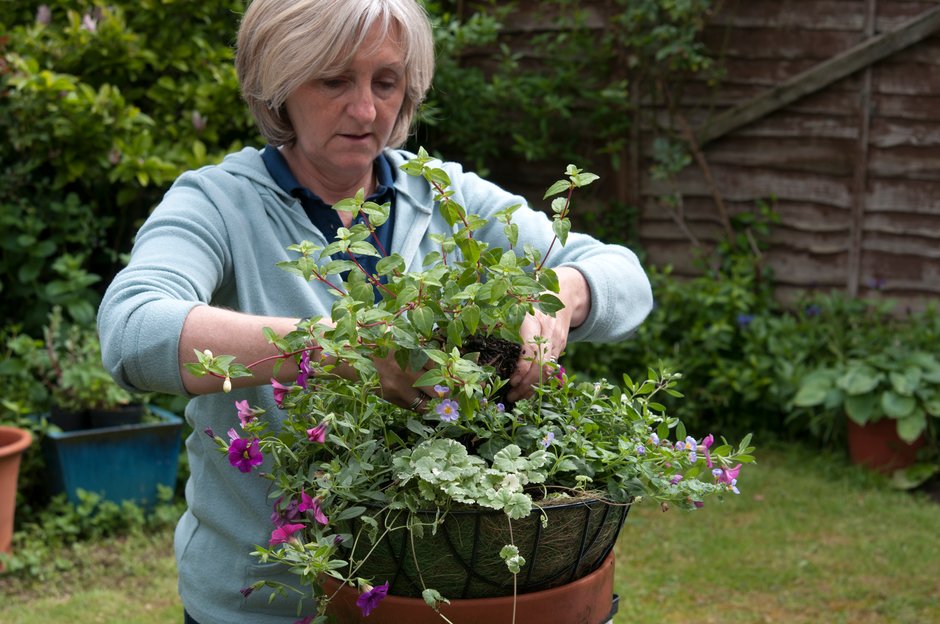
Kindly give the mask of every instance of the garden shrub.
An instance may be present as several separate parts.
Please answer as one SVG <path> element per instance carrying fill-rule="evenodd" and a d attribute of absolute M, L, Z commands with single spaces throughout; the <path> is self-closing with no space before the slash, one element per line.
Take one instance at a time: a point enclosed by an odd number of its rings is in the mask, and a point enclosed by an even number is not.
<path fill-rule="evenodd" d="M 0 116 L 0 271 L 5 276 L 0 293 L 0 311 L 4 318 L 17 320 L 28 333 L 37 331 L 54 305 L 62 306 L 71 320 L 92 324 L 101 289 L 120 266 L 122 254 L 129 250 L 133 233 L 168 186 L 183 170 L 219 160 L 223 155 L 258 136 L 239 97 L 230 44 L 242 6 L 241 0 L 193 2 L 186 0 L 119 0 L 112 2 L 49 1 L 38 10 L 35 2 L 7 1 L 0 24 Z"/>

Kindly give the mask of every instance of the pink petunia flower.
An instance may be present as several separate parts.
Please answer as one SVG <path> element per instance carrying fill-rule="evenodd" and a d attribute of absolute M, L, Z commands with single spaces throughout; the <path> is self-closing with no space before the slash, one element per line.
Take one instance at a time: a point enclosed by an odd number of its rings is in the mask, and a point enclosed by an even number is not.
<path fill-rule="evenodd" d="M 240 401 L 235 401 L 235 405 L 237 410 L 237 414 L 243 429 L 255 419 L 255 413 L 249 405 L 248 400 L 244 400 Z"/>
<path fill-rule="evenodd" d="M 718 481 L 722 483 L 729 484 L 736 480 L 740 471 L 742 464 L 738 463 L 734 468 L 729 469 L 725 468 L 721 468 L 721 474 L 718 478 Z"/>
<path fill-rule="evenodd" d="M 316 426 L 306 431 L 309 442 L 325 443 L 326 438 L 327 422 L 323 421 Z"/>
<path fill-rule="evenodd" d="M 293 538 L 293 535 L 304 528 L 304 524 L 285 524 L 278 527 L 273 530 L 269 542 L 269 547 L 288 542 Z"/>
<path fill-rule="evenodd" d="M 285 398 L 290 391 L 290 388 L 281 384 L 276 380 L 272 378 L 271 380 L 271 384 L 273 388 L 274 400 L 279 408 L 283 408 L 283 402 Z"/>
<path fill-rule="evenodd" d="M 310 357 L 308 351 L 303 351 L 299 364 L 299 370 L 297 378 L 297 384 L 306 389 L 307 387 L 309 377 L 312 375 L 312 368 L 310 364 Z"/>
<path fill-rule="evenodd" d="M 714 441 L 713 435 L 709 434 L 702 440 L 701 445 L 704 449 L 704 452 L 706 460 L 706 464 L 708 468 L 713 468 L 713 463 L 711 459 L 709 450 Z"/>
<path fill-rule="evenodd" d="M 356 605 L 359 607 L 363 617 L 367 617 L 388 594 L 389 584 L 387 581 L 382 585 L 370 588 L 360 594 L 356 601 Z"/>
<path fill-rule="evenodd" d="M 329 522 L 327 517 L 323 512 L 320 505 L 319 498 L 313 498 L 308 495 L 302 490 L 301 495 L 301 502 L 297 509 L 301 513 L 309 511 L 312 512 L 313 518 L 319 523 L 326 526 Z"/>

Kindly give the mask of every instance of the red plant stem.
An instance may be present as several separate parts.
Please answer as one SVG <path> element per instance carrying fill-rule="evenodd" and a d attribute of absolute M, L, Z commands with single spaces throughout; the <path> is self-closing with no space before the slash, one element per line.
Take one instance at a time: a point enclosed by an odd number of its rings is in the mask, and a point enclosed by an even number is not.
<path fill-rule="evenodd" d="M 536 272 L 540 271 L 544 266 L 549 256 L 558 237 L 555 234 L 542 260 L 536 268 Z M 570 206 L 571 198 L 575 187 L 570 187 L 567 196 L 565 206 L 559 218 L 562 219 L 566 218 Z"/>

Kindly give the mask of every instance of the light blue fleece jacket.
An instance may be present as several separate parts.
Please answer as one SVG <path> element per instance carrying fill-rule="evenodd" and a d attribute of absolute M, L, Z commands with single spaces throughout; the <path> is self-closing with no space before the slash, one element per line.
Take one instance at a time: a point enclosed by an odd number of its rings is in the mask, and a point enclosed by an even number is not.
<path fill-rule="evenodd" d="M 305 240 L 324 245 L 328 242 L 309 220 L 298 200 L 285 193 L 269 175 L 258 149 L 247 148 L 227 156 L 221 164 L 182 174 L 139 231 L 128 266 L 115 277 L 99 308 L 98 323 L 105 365 L 123 386 L 138 390 L 185 394 L 178 363 L 178 344 L 185 318 L 195 305 L 213 305 L 259 315 L 296 317 L 329 316 L 332 297 L 320 286 L 276 267 L 277 263 L 291 258 L 286 246 Z M 269 483 L 255 472 L 244 474 L 233 468 L 204 431 L 208 426 L 222 436 L 238 422 L 234 402 L 244 399 L 267 410 L 266 418 L 279 416 L 269 385 L 195 397 L 186 407 L 186 418 L 195 431 L 186 441 L 191 474 L 186 486 L 187 510 L 177 525 L 175 540 L 180 592 L 185 609 L 201 624 L 291 624 L 296 621 L 296 598 L 278 598 L 269 606 L 266 588 L 243 598 L 239 590 L 263 578 L 294 584 L 294 577 L 274 564 L 261 564 L 250 554 L 256 545 L 266 545 L 272 531 Z M 549 259 L 550 266 L 574 266 L 583 273 L 591 289 L 591 311 L 586 321 L 570 333 L 570 341 L 614 342 L 625 339 L 648 314 L 653 303 L 649 282 L 635 254 L 622 247 L 603 244 L 588 236 L 572 233 L 563 249 L 556 245 Z M 550 219 L 517 197 L 450 162 L 442 164 L 453 185 L 455 201 L 491 223 L 477 233 L 479 239 L 504 247 L 508 245 L 493 214 L 509 205 L 524 204 L 512 218 L 519 226 L 518 252 L 525 243 L 545 251 L 553 236 Z M 451 231 L 435 208 L 431 189 L 425 180 L 404 174 L 398 167 L 414 155 L 398 150 L 386 150 L 396 181 L 397 199 L 392 249 L 403 257 L 409 270 L 417 270 L 433 246 L 428 234 Z"/>

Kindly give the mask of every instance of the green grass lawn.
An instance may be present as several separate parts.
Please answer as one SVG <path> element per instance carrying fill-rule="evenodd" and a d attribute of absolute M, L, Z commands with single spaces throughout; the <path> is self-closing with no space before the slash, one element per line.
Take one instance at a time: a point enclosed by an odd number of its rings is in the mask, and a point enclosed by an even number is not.
<path fill-rule="evenodd" d="M 615 624 L 656 623 L 907 623 L 940 622 L 940 505 L 924 498 L 894 491 L 879 479 L 845 465 L 842 457 L 816 456 L 804 450 L 758 450 L 759 464 L 745 467 L 739 480 L 742 494 L 692 513 L 674 509 L 664 514 L 655 504 L 632 509 L 617 547 L 616 590 L 621 599 Z M 54 578 L 28 583 L 0 576 L 0 622 L 7 624 L 182 623 L 169 530 L 155 535 L 137 535 L 114 542 L 81 545 L 62 555 L 74 563 L 72 569 Z"/>
<path fill-rule="evenodd" d="M 632 510 L 617 546 L 616 591 L 621 597 L 616 624 L 635 622 L 834 623 L 913 623 L 940 622 L 940 505 L 925 498 L 889 489 L 884 483 L 856 468 L 844 466 L 842 458 L 814 456 L 805 451 L 759 452 L 760 464 L 745 467 L 739 478 L 741 494 L 694 512 L 668 511 L 640 506 Z"/>

